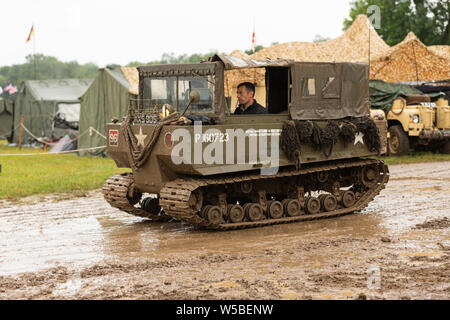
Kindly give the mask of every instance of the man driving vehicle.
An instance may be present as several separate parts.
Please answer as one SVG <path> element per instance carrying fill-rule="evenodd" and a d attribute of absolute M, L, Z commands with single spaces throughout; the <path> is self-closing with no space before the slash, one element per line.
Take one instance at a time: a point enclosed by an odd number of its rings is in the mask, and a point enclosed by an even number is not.
<path fill-rule="evenodd" d="M 255 87 L 252 83 L 248 82 L 244 82 L 239 84 L 237 88 L 237 97 L 239 105 L 234 112 L 234 115 L 251 114 L 268 114 L 267 109 L 262 106 L 256 102 L 254 98 L 255 92 Z"/>

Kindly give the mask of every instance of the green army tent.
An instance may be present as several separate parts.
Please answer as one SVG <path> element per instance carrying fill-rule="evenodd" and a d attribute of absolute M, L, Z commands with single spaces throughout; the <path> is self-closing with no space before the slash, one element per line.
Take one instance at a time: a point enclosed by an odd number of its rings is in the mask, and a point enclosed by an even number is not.
<path fill-rule="evenodd" d="M 0 139 L 5 139 L 10 137 L 11 136 L 12 124 L 12 114 L 13 110 L 12 107 L 13 105 L 8 100 L 1 98 L 0 99 Z"/>
<path fill-rule="evenodd" d="M 23 116 L 22 143 L 26 144 L 34 141 L 33 137 L 51 139 L 60 137 L 67 128 L 59 128 L 55 119 L 58 114 L 69 123 L 78 124 L 79 118 L 80 103 L 78 98 L 86 91 L 93 81 L 92 79 L 52 79 L 50 80 L 25 80 L 20 86 L 14 102 L 14 125 L 13 142 L 18 144 L 19 138 L 20 117 Z"/>
<path fill-rule="evenodd" d="M 86 149 L 100 147 L 106 145 L 106 124 L 114 118 L 122 119 L 127 113 L 130 99 L 133 98 L 137 99 L 138 91 L 138 73 L 136 68 L 130 67 L 108 67 L 100 69 L 94 81 L 87 91 L 80 97 L 81 104 L 78 149 Z M 94 149 L 79 152 L 80 155 L 102 156 L 105 155 L 105 149 Z"/>

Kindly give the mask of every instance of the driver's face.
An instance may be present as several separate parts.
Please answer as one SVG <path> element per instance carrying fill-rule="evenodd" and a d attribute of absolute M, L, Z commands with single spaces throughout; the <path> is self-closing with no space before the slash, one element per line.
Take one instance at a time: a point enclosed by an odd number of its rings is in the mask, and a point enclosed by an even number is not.
<path fill-rule="evenodd" d="M 246 106 L 253 98 L 253 93 L 252 91 L 248 91 L 245 86 L 242 86 L 237 89 L 237 98 L 239 102 L 239 104 L 245 105 Z"/>

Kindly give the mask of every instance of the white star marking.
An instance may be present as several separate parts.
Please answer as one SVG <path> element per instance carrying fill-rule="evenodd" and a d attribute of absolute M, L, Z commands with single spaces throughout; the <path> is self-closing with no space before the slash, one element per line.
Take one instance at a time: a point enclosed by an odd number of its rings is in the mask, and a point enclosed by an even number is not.
<path fill-rule="evenodd" d="M 358 132 L 355 137 L 354 144 L 355 145 L 359 142 L 361 142 L 361 144 L 364 144 L 363 139 L 364 134 L 362 132 Z"/>
<path fill-rule="evenodd" d="M 135 134 L 136 137 L 138 141 L 138 145 L 141 145 L 144 149 L 145 145 L 145 142 L 144 144 L 145 139 L 147 136 L 142 133 L 142 127 L 140 127 L 140 129 L 139 134 Z"/>

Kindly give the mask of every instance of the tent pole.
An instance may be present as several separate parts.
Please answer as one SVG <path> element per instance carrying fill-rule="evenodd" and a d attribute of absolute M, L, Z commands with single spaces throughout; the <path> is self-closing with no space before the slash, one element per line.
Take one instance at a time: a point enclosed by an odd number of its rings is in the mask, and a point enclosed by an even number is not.
<path fill-rule="evenodd" d="M 417 85 L 419 81 L 418 73 L 418 69 L 416 55 L 414 44 L 415 43 L 411 42 L 413 49 L 415 63 L 416 77 L 416 81 Z"/>
<path fill-rule="evenodd" d="M 370 82 L 370 59 L 371 43 L 371 31 L 370 33 L 371 29 L 370 30 L 371 23 L 369 18 L 368 22 L 368 26 L 369 32 L 368 36 L 369 40 L 368 59 L 368 67 L 369 65 L 368 72 L 368 78 Z"/>
<path fill-rule="evenodd" d="M 34 70 L 34 76 L 35 80 L 37 80 L 37 76 L 36 59 L 36 55 L 35 57 L 36 51 L 36 35 L 34 31 L 33 38 L 33 54 Z M 33 23 L 33 29 L 34 27 L 34 21 Z"/>
<path fill-rule="evenodd" d="M 25 116 L 21 115 L 20 118 L 20 122 L 19 137 L 19 149 L 23 148 L 22 147 L 22 140 L 23 124 L 23 117 Z"/>

